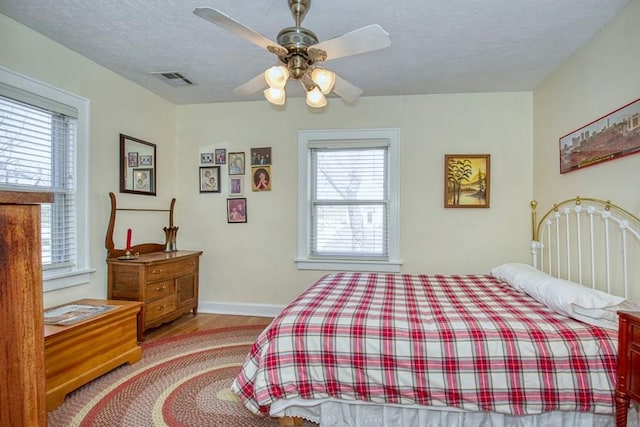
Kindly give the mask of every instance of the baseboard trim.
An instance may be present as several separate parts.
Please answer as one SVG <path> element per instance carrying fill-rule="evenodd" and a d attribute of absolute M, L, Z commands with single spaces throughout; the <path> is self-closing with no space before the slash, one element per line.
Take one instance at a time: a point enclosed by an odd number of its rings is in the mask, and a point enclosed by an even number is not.
<path fill-rule="evenodd" d="M 282 311 L 285 306 L 281 305 L 250 303 L 217 302 L 213 301 L 200 301 L 198 305 L 198 312 L 204 313 L 221 314 L 240 315 L 266 317 L 275 317 Z"/>

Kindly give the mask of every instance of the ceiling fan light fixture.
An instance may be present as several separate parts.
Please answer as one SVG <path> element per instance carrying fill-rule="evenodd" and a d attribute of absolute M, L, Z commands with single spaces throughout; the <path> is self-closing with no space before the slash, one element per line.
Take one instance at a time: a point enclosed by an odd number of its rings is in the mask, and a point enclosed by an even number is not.
<path fill-rule="evenodd" d="M 313 81 L 323 94 L 327 94 L 332 91 L 335 83 L 335 73 L 329 70 L 319 67 L 317 67 L 312 70 L 311 77 Z"/>
<path fill-rule="evenodd" d="M 284 105 L 286 98 L 286 93 L 284 88 L 279 89 L 271 87 L 263 91 L 266 100 L 275 105 Z"/>
<path fill-rule="evenodd" d="M 274 89 L 282 89 L 284 88 L 289 77 L 289 72 L 287 68 L 283 66 L 272 66 L 266 70 L 264 74 L 265 80 L 270 87 Z"/>
<path fill-rule="evenodd" d="M 313 89 L 307 92 L 306 98 L 306 102 L 310 107 L 317 108 L 321 108 L 327 105 L 327 100 L 325 96 L 318 87 L 314 87 Z"/>

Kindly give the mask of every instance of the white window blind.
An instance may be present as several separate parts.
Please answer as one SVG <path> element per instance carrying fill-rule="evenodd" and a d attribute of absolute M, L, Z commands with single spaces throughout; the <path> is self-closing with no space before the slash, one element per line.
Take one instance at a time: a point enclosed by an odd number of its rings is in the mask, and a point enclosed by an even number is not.
<path fill-rule="evenodd" d="M 388 233 L 388 194 L 387 147 L 358 147 L 354 148 L 311 148 L 311 256 L 322 256 L 348 258 L 388 259 L 387 237 Z"/>
<path fill-rule="evenodd" d="M 70 107 L 2 84 L 0 88 L 0 186 L 5 189 L 28 191 L 49 191 L 54 193 L 54 203 L 42 205 L 42 256 L 43 270 L 67 269 L 76 265 L 76 208 L 76 169 L 75 160 L 77 133 L 77 111 Z"/>
<path fill-rule="evenodd" d="M 398 272 L 401 264 L 399 239 L 400 235 L 399 197 L 400 193 L 400 155 L 399 130 L 391 128 L 369 129 L 300 130 L 298 142 L 298 250 L 296 260 L 299 269 L 322 270 L 377 271 Z"/>

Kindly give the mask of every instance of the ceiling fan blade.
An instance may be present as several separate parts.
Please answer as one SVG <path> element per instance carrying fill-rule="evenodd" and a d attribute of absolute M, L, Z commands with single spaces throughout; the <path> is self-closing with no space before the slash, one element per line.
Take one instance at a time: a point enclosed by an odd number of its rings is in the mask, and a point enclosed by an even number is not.
<path fill-rule="evenodd" d="M 341 76 L 335 75 L 335 82 L 333 92 L 340 96 L 342 98 L 348 103 L 354 103 L 360 96 L 363 92 L 362 89 L 352 84 L 340 77 Z"/>
<path fill-rule="evenodd" d="M 203 7 L 194 9 L 193 13 L 198 16 L 208 21 L 220 26 L 254 44 L 278 55 L 283 55 L 287 53 L 286 49 L 280 45 L 223 13 L 215 9 Z"/>
<path fill-rule="evenodd" d="M 265 88 L 267 84 L 264 77 L 264 73 L 261 73 L 256 76 L 250 80 L 246 82 L 240 86 L 234 89 L 234 92 L 240 95 L 249 95 L 259 91 Z"/>
<path fill-rule="evenodd" d="M 372 24 L 331 39 L 318 43 L 309 47 L 309 51 L 313 56 L 317 56 L 312 51 L 319 50 L 326 52 L 326 61 L 332 60 L 347 56 L 359 54 L 384 48 L 389 46 L 391 42 L 389 35 L 382 27 L 376 24 Z"/>

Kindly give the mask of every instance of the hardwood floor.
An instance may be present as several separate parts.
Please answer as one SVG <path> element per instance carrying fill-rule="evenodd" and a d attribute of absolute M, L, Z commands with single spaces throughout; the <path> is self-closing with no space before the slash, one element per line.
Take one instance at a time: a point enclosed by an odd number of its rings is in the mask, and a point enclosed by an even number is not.
<path fill-rule="evenodd" d="M 210 329 L 220 328 L 234 326 L 259 325 L 267 326 L 273 319 L 268 317 L 261 317 L 200 313 L 194 316 L 190 313 L 182 316 L 174 321 L 146 331 L 145 334 L 145 342 L 151 342 L 158 339 Z"/>

